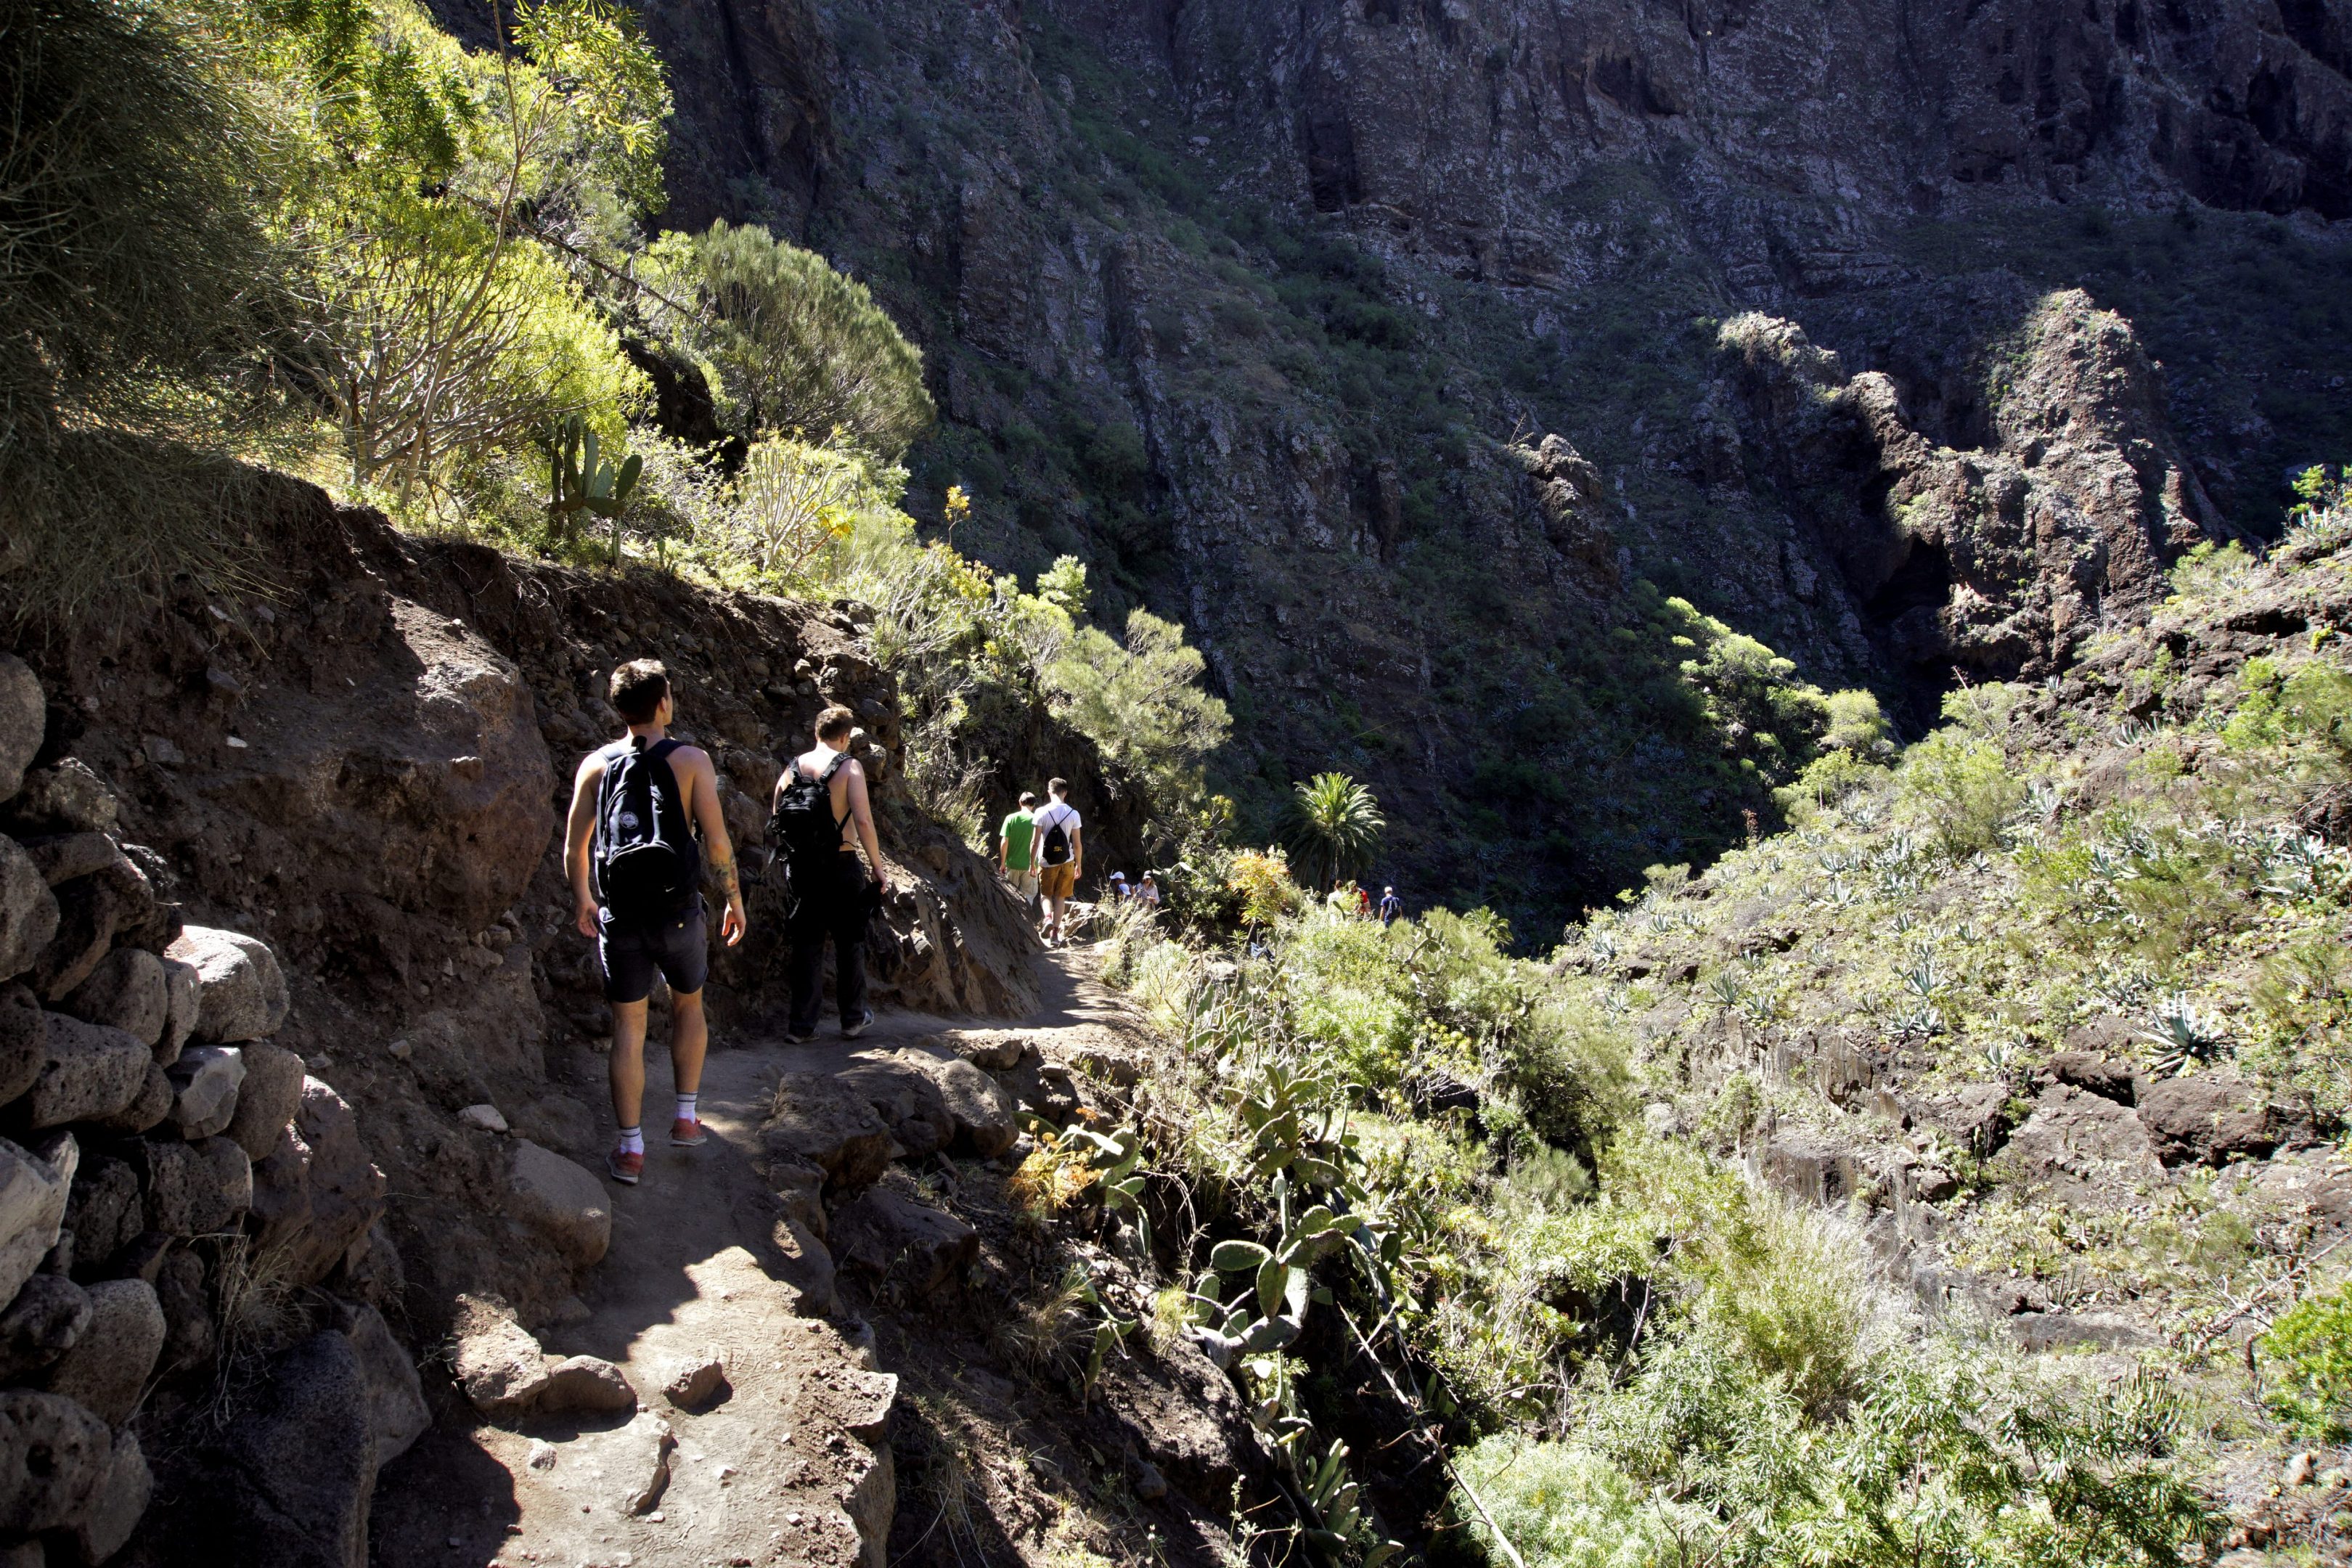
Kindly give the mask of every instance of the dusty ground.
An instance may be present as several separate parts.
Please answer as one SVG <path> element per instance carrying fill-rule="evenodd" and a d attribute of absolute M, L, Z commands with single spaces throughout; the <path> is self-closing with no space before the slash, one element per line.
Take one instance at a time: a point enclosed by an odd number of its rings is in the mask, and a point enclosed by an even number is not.
<path fill-rule="evenodd" d="M 624 1368 L 640 1396 L 636 1415 L 527 1422 L 514 1431 L 478 1423 L 453 1393 L 443 1395 L 436 1429 L 385 1473 L 374 1504 L 373 1560 L 384 1568 L 546 1564 L 595 1568 L 854 1563 L 913 1563 L 1142 1558 L 1209 1563 L 1223 1556 L 1237 1481 L 1256 1468 L 1231 1386 L 1189 1347 L 1135 1333 L 1091 1389 L 1081 1385 L 1083 1320 L 1046 1310 L 1073 1263 L 1087 1268 L 1131 1316 L 1149 1312 L 1145 1274 L 1110 1235 L 1026 1220 L 1004 1191 L 1018 1157 L 893 1164 L 885 1184 L 955 1213 L 980 1232 L 980 1260 L 966 1275 L 912 1300 L 887 1282 L 844 1272 L 784 1222 L 782 1204 L 753 1167 L 758 1131 L 781 1072 L 840 1071 L 866 1054 L 919 1048 L 947 1056 L 957 1024 L 898 1012 L 856 1043 L 829 1036 L 803 1047 L 759 1037 L 712 1052 L 701 1089 L 701 1113 L 715 1137 L 700 1151 L 674 1151 L 656 1137 L 639 1187 L 613 1186 L 614 1241 L 566 1324 L 542 1335 L 551 1353 L 599 1355 Z M 1095 1051 L 1143 1027 L 1123 1003 L 1087 978 L 1082 956 L 1057 952 L 1039 961 L 1045 1005 L 1018 1026 L 1045 1046 L 1082 1039 Z M 679 1365 L 713 1353 L 725 1362 L 730 1392 L 701 1411 L 677 1410 L 659 1393 Z M 676 1435 L 667 1489 L 650 1512 L 627 1509 L 654 1471 L 660 1423 Z M 658 1109 L 669 1075 L 655 1050 L 646 1104 Z"/>

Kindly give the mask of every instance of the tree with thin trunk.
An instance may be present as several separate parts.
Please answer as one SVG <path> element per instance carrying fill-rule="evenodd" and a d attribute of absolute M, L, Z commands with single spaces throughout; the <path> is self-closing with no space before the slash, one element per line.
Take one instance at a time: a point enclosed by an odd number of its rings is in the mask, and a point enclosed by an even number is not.
<path fill-rule="evenodd" d="M 1321 891 L 1329 892 L 1341 877 L 1368 865 L 1387 824 L 1370 788 L 1338 772 L 1326 772 L 1295 786 L 1293 836 L 1303 868 Z"/>

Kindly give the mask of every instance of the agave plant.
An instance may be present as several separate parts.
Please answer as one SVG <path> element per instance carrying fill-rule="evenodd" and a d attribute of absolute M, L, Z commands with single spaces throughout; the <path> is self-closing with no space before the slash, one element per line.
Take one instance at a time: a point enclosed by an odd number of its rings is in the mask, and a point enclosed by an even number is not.
<path fill-rule="evenodd" d="M 2219 1018 L 2198 1008 L 2184 994 L 2175 994 L 2158 1005 L 2152 1024 L 2137 1032 L 2137 1037 L 2156 1046 L 2158 1053 L 2150 1067 L 2158 1074 L 2184 1075 L 2197 1066 L 2214 1059 L 2227 1046 L 2226 1032 Z"/>

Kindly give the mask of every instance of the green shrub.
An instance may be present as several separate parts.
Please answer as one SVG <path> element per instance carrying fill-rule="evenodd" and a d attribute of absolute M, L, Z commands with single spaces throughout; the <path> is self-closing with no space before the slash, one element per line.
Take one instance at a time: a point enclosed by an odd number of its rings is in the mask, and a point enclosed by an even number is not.
<path fill-rule="evenodd" d="M 1693 1311 L 1701 1333 L 1720 1341 L 1745 1366 L 1784 1387 L 1808 1418 L 1818 1419 L 1840 1410 L 1863 1390 L 1889 1342 L 1889 1311 L 1867 1270 L 1858 1239 L 1845 1225 L 1815 1210 L 1760 1201 L 1727 1228 L 1725 1247 L 1706 1268 L 1706 1287 Z"/>
<path fill-rule="evenodd" d="M 2300 1436 L 2337 1443 L 2352 1436 L 2352 1281 L 2306 1298 L 2274 1322 L 2258 1342 L 2258 1352 L 2271 1383 L 2264 1392 L 2268 1405 Z"/>
<path fill-rule="evenodd" d="M 1902 797 L 1920 812 L 1945 853 L 1958 858 L 1998 846 L 2004 826 L 2025 804 L 2029 783 L 2011 767 L 2002 747 L 1993 741 L 1971 737 L 1965 729 L 1955 726 L 1937 730 L 1906 750 L 1896 777 Z"/>
<path fill-rule="evenodd" d="M 822 256 L 775 238 L 759 226 L 731 226 L 721 219 L 703 235 L 667 234 L 647 249 L 646 278 L 671 303 L 655 300 L 653 317 L 706 371 L 726 422 L 741 434 L 801 431 L 809 439 L 837 440 L 894 462 L 932 423 L 936 411 L 922 379 L 921 355 L 859 282 L 834 269 Z"/>
<path fill-rule="evenodd" d="M 1670 1515 L 1654 1505 L 1646 1491 L 1603 1458 L 1573 1444 L 1534 1440 L 1517 1434 L 1501 1434 L 1484 1439 L 1455 1459 L 1462 1477 L 1484 1504 L 1484 1512 L 1465 1499 L 1455 1503 L 1455 1514 L 1492 1564 L 1509 1561 L 1493 1546 L 1487 1515 L 1530 1568 L 1643 1568 L 1676 1562 L 1678 1542 Z"/>

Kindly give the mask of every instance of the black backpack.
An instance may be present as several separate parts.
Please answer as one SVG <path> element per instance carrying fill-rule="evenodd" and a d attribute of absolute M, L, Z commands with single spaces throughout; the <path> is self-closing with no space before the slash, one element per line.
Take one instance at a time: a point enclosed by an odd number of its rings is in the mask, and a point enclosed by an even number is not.
<path fill-rule="evenodd" d="M 626 923 L 657 922 L 674 916 L 689 903 L 699 889 L 700 852 L 691 832 L 686 800 L 667 756 L 681 743 L 668 738 L 648 747 L 643 737 L 635 737 L 625 749 L 610 748 L 599 795 L 591 872 L 598 898 L 615 921 Z"/>
<path fill-rule="evenodd" d="M 1042 865 L 1057 866 L 1069 862 L 1072 858 L 1070 841 L 1066 827 L 1068 814 L 1066 809 L 1055 819 L 1044 837 L 1039 858 Z"/>
<path fill-rule="evenodd" d="M 846 752 L 837 754 L 821 776 L 813 778 L 803 773 L 796 757 L 780 790 L 767 826 L 766 837 L 772 859 L 780 854 L 788 863 L 822 868 L 825 863 L 821 858 L 840 849 L 843 821 L 833 816 L 829 784 L 848 756 Z"/>

